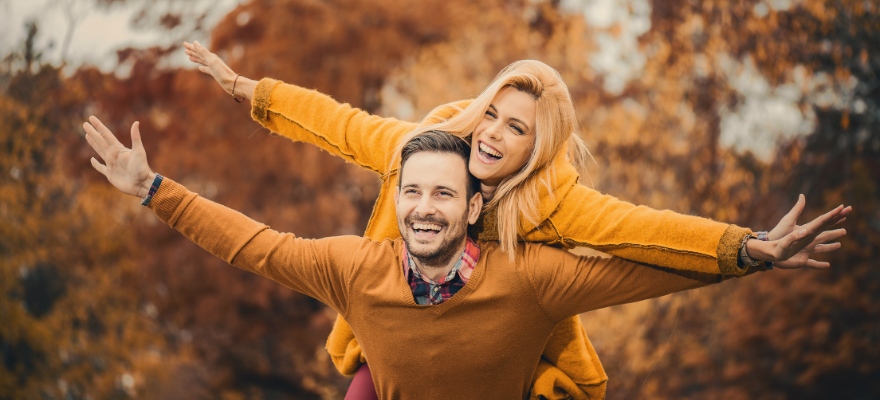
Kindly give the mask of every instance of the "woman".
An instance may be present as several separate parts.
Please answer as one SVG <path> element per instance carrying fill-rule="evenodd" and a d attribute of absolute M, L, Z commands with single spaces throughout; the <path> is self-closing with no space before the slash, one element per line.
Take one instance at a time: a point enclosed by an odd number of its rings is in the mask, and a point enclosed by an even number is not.
<path fill-rule="evenodd" d="M 484 240 L 499 240 L 504 250 L 515 248 L 517 240 L 551 243 L 567 247 L 584 246 L 635 261 L 718 276 L 743 275 L 741 250 L 750 247 L 751 230 L 706 219 L 631 205 L 578 184 L 579 176 L 575 167 L 584 164 L 589 156 L 579 132 L 569 91 L 556 70 L 538 61 L 517 61 L 503 70 L 476 99 L 452 103 L 438 107 L 418 124 L 373 116 L 316 92 L 267 78 L 258 82 L 237 75 L 215 55 L 197 43 L 185 43 L 186 53 L 202 72 L 213 76 L 227 93 L 252 100 L 252 117 L 267 128 L 293 140 L 307 142 L 380 174 L 384 182 L 364 235 L 377 240 L 399 237 L 394 210 L 393 195 L 397 180 L 395 156 L 401 143 L 425 131 L 435 129 L 450 132 L 471 142 L 470 172 L 481 180 L 486 210 L 472 232 Z M 607 377 L 577 317 L 559 324 L 547 345 L 533 383 L 531 398 L 603 398 Z M 338 319 L 326 347 L 342 374 L 358 373 L 352 387 L 364 382 L 371 384 L 367 368 L 359 368 L 365 360 L 355 337 L 344 320 Z"/>

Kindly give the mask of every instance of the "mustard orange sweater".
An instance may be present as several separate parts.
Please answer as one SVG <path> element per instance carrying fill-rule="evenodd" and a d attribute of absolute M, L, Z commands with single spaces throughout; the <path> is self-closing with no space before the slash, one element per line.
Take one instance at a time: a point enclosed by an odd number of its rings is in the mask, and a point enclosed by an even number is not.
<path fill-rule="evenodd" d="M 239 268 L 268 277 L 288 287 L 322 301 L 347 319 L 366 352 L 380 399 L 526 399 L 545 344 L 558 322 L 589 310 L 641 300 L 704 285 L 705 283 L 618 258 L 578 257 L 566 251 L 539 244 L 528 243 L 518 247 L 515 263 L 499 250 L 496 242 L 478 242 L 482 254 L 467 285 L 448 301 L 436 306 L 420 306 L 415 303 L 410 288 L 405 281 L 400 258 L 402 239 L 376 241 L 353 236 L 307 240 L 273 230 L 233 210 L 200 197 L 166 177 L 149 205 L 159 218 L 208 251 Z"/>
<path fill-rule="evenodd" d="M 750 230 L 701 218 L 636 206 L 578 184 L 578 174 L 562 153 L 554 160 L 555 177 L 553 190 L 540 193 L 540 222 L 536 227 L 523 219 L 524 241 L 541 242 L 565 247 L 586 246 L 627 259 L 696 273 L 703 277 L 715 274 L 717 279 L 744 273 L 737 265 L 737 251 L 742 240 Z M 399 238 L 393 201 L 393 189 L 396 183 L 396 171 L 388 171 L 389 158 L 401 137 L 416 127 L 415 123 L 374 116 L 315 91 L 264 78 L 256 87 L 252 110 L 253 118 L 267 128 L 290 139 L 314 144 L 334 155 L 379 173 L 383 180 L 382 189 L 374 207 L 365 235 L 377 240 Z M 537 373 L 534 378 L 532 398 L 560 399 L 565 398 L 583 399 L 604 397 L 606 375 L 578 318 L 571 318 L 558 325 L 547 345 Z M 365 358 L 351 328 L 340 317 L 328 339 L 327 348 L 338 369 L 344 374 L 353 374 Z M 481 240 L 497 240 L 494 215 L 486 213 L 473 229 Z M 471 102 L 461 101 L 440 107 L 428 118 L 435 121 L 451 118 Z"/>

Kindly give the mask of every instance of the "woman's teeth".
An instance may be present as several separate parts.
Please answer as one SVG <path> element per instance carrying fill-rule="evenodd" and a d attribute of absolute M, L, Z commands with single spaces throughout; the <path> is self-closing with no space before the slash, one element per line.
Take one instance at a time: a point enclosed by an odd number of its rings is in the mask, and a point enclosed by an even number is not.
<path fill-rule="evenodd" d="M 440 231 L 442 226 L 435 224 L 415 223 L 414 225 L 413 223 L 413 229 L 416 230 L 423 230 Z"/>
<path fill-rule="evenodd" d="M 495 150 L 489 146 L 481 142 L 480 141 L 479 148 L 480 150 L 485 153 L 495 158 L 500 159 L 503 157 L 502 154 Z"/>

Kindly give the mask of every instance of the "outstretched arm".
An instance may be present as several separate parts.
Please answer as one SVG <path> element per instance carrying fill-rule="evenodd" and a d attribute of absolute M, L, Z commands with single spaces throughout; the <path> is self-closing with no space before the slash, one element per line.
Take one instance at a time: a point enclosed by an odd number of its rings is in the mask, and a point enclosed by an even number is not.
<path fill-rule="evenodd" d="M 332 154 L 383 175 L 387 172 L 389 161 L 400 139 L 416 127 L 415 123 L 375 116 L 346 104 L 342 104 L 319 92 L 267 78 L 257 82 L 238 75 L 217 56 L 199 43 L 184 43 L 186 53 L 192 61 L 200 65 L 199 70 L 213 77 L 228 94 L 240 95 L 252 101 L 252 118 L 272 131 L 295 141 L 311 143 Z"/>
<path fill-rule="evenodd" d="M 551 318 L 561 320 L 567 317 L 599 308 L 638 301 L 720 282 L 718 275 L 676 270 L 631 262 L 620 258 L 581 257 L 546 246 L 534 246 L 529 248 L 525 257 L 527 270 L 535 285 L 539 300 Z M 808 259 L 815 253 L 835 251 L 841 247 L 839 243 L 824 244 L 839 239 L 846 234 L 844 230 L 827 231 L 828 226 L 840 222 L 840 218 L 829 217 L 829 213 L 793 230 L 780 229 L 784 239 L 777 241 L 776 246 L 784 249 L 781 254 L 796 251 L 795 255 Z M 812 263 L 799 262 L 788 264 L 788 268 L 812 268 L 817 266 Z M 758 272 L 764 268 L 747 268 L 746 274 Z M 824 243 L 817 247 L 817 241 Z"/>
<path fill-rule="evenodd" d="M 292 234 L 276 232 L 236 211 L 200 197 L 170 179 L 158 177 L 161 184 L 152 194 L 148 205 L 160 219 L 209 252 L 239 268 L 265 276 L 293 289 L 318 299 L 344 315 L 347 310 L 347 283 L 355 263 L 359 248 L 368 244 L 366 239 L 352 236 L 310 240 L 298 238 Z M 137 122 L 132 127 L 131 133 L 133 145 L 131 149 L 125 148 L 97 118 L 91 116 L 90 123 L 84 124 L 87 140 L 103 160 L 105 165 L 92 158 L 92 165 L 123 193 L 140 197 L 146 196 L 157 175 L 150 170 L 142 144 Z"/>
<path fill-rule="evenodd" d="M 575 183 L 564 196 L 551 220 L 560 238 L 568 245 L 589 247 L 629 260 L 670 268 L 726 276 L 742 275 L 746 270 L 741 261 L 741 252 L 744 240 L 753 234 L 750 230 L 700 217 L 685 215 L 667 210 L 657 210 L 625 202 Z M 745 240 L 747 253 L 753 260 L 778 262 L 782 260 L 789 260 L 776 265 L 781 267 L 822 266 L 798 255 L 802 248 L 820 243 L 813 243 L 823 232 L 846 217 L 852 209 L 839 207 L 826 214 L 816 226 L 824 226 L 816 234 L 799 238 L 795 235 L 782 239 L 791 232 L 771 234 L 768 242 Z M 794 227 L 789 221 L 793 215 L 795 222 L 797 215 L 791 214 L 779 224 Z M 816 252 L 832 248 L 819 246 Z M 797 209 L 802 209 L 804 204 L 798 203 Z"/>

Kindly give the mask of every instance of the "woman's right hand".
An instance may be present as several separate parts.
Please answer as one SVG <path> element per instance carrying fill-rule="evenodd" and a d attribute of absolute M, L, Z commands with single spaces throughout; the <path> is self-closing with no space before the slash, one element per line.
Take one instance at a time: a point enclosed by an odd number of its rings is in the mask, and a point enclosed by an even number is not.
<path fill-rule="evenodd" d="M 202 72 L 213 77 L 223 89 L 229 94 L 237 97 L 242 96 L 249 99 L 253 98 L 253 90 L 256 86 L 256 82 L 246 78 L 240 77 L 219 57 L 200 44 L 197 40 L 192 43 L 184 42 L 185 52 L 191 61 L 201 65 L 197 68 Z"/>

